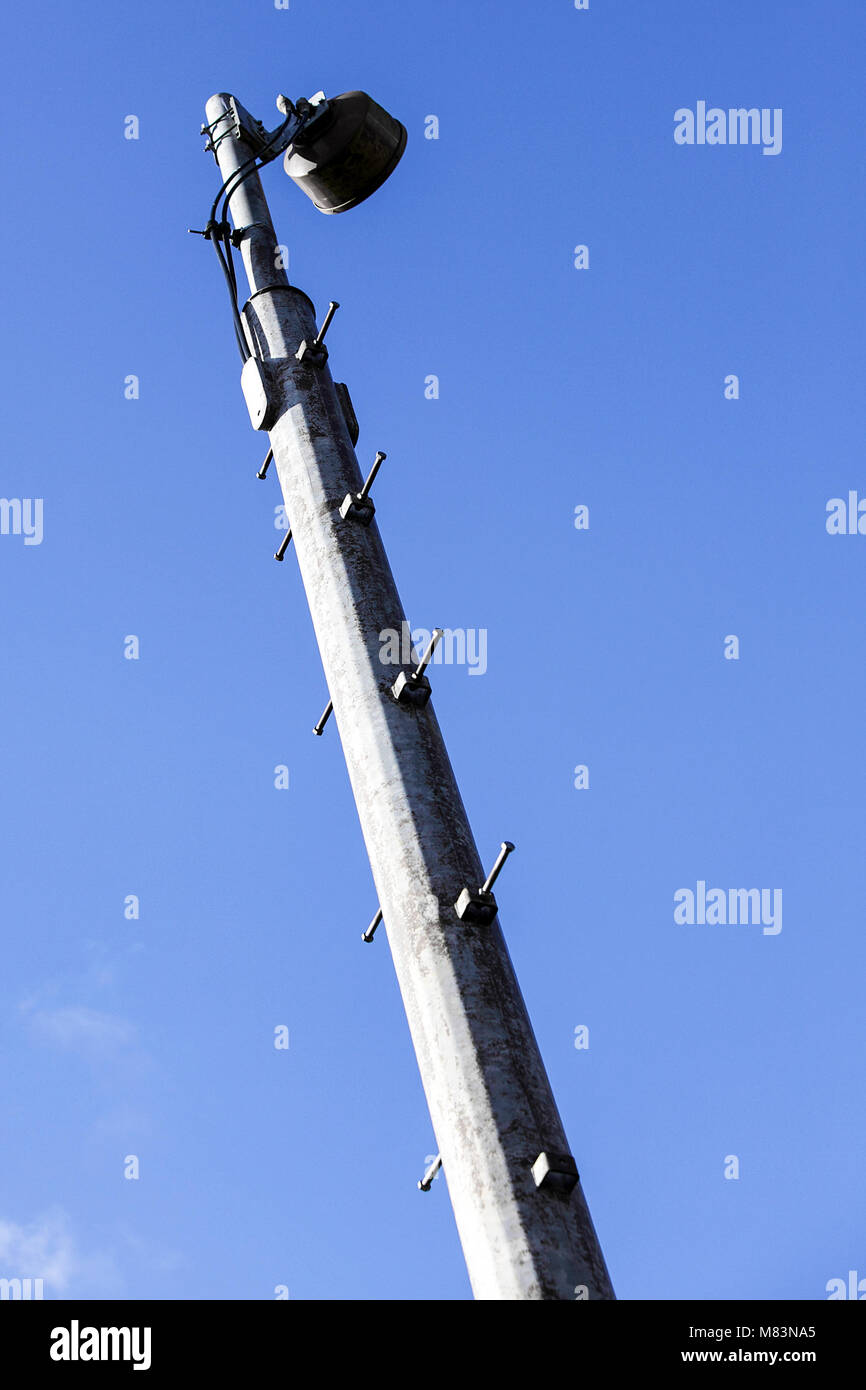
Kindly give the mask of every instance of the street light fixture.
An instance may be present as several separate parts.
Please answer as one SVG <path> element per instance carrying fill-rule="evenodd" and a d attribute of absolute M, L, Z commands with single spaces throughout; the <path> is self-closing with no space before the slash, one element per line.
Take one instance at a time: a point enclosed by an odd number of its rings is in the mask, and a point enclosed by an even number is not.
<path fill-rule="evenodd" d="M 340 213 L 355 207 L 378 189 L 394 170 L 406 147 L 407 133 L 403 125 L 363 91 L 353 91 L 319 103 L 314 117 L 306 123 L 288 147 L 284 157 L 284 170 L 322 213 Z"/>

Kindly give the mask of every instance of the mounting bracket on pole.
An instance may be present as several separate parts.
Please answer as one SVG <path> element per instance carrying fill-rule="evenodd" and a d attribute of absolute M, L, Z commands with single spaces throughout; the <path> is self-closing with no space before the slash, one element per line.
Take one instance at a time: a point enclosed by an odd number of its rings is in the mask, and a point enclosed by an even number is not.
<path fill-rule="evenodd" d="M 360 492 L 354 495 L 350 493 L 345 496 L 340 508 L 340 515 L 344 520 L 349 519 L 353 520 L 364 526 L 368 526 L 375 513 L 375 506 L 368 494 L 382 463 L 387 456 L 384 452 L 378 451 L 371 469 L 364 483 Z"/>
<path fill-rule="evenodd" d="M 227 116 L 231 123 L 230 129 L 219 132 L 221 137 L 229 134 L 244 141 L 256 156 L 268 147 L 269 136 L 262 122 L 253 116 L 234 95 L 226 94 L 228 103 Z"/>
<path fill-rule="evenodd" d="M 480 889 L 473 891 L 468 887 L 464 887 L 455 905 L 455 909 L 459 918 L 471 925 L 490 925 L 494 920 L 498 911 L 497 902 L 491 890 L 508 856 L 514 851 L 515 847 L 511 842 L 502 842 L 499 856 L 490 873 Z"/>
<path fill-rule="evenodd" d="M 579 1175 L 575 1160 L 570 1154 L 551 1153 L 542 1151 L 530 1169 L 536 1186 L 569 1194 L 579 1181 Z"/>
<path fill-rule="evenodd" d="M 222 116 L 214 123 L 201 125 L 201 133 L 209 138 L 205 148 L 216 155 L 219 144 L 226 138 L 241 139 L 256 157 L 267 155 L 267 162 L 272 162 L 299 134 L 302 129 L 311 125 L 316 118 L 325 114 L 329 109 L 324 93 L 320 92 L 309 100 L 301 98 L 295 103 L 281 93 L 276 100 L 277 109 L 287 118 L 294 117 L 294 122 L 287 119 L 281 132 L 280 126 L 269 132 L 262 121 L 252 115 L 234 95 L 225 93 L 222 98 L 227 104 Z M 216 125 L 221 127 L 217 134 Z"/>
<path fill-rule="evenodd" d="M 275 421 L 278 411 L 279 402 L 274 390 L 267 365 L 252 355 L 245 361 L 241 375 L 241 386 L 253 428 L 257 430 L 268 430 Z"/>

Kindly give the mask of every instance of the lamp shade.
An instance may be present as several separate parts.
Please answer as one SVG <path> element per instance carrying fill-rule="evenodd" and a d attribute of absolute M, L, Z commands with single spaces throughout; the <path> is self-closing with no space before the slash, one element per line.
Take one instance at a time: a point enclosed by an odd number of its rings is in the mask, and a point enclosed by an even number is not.
<path fill-rule="evenodd" d="M 377 190 L 395 168 L 405 149 L 407 133 L 403 125 L 364 92 L 352 91 L 329 100 L 325 111 L 314 119 L 287 148 L 284 158 L 284 170 L 323 213 L 334 214 L 353 208 Z"/>

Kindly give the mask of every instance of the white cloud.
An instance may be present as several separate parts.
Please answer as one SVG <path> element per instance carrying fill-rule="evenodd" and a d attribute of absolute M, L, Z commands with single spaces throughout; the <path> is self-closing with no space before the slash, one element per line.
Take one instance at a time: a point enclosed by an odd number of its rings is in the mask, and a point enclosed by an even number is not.
<path fill-rule="evenodd" d="M 79 1249 L 71 1231 L 68 1216 L 60 1209 L 55 1207 L 27 1226 L 0 1218 L 0 1278 L 43 1279 L 45 1297 L 115 1296 L 122 1282 L 112 1256 L 100 1253 L 86 1254 Z"/>
<path fill-rule="evenodd" d="M 38 1009 L 28 1014 L 31 1029 L 39 1039 L 71 1050 L 92 1054 L 115 1054 L 133 1043 L 136 1035 L 134 1026 L 122 1017 L 81 1006 L 67 1006 L 54 1009 Z"/>

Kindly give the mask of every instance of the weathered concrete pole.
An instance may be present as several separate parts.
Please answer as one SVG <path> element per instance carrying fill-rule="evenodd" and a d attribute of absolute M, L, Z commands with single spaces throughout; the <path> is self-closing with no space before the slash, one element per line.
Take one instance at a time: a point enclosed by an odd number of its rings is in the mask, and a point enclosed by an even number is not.
<path fill-rule="evenodd" d="M 243 311 L 250 347 L 268 374 L 276 405 L 269 436 L 369 858 L 474 1295 L 479 1299 L 534 1300 L 612 1299 L 613 1291 L 528 1016 L 497 919 L 486 925 L 460 918 L 455 907 L 464 888 L 475 896 L 486 878 L 432 707 L 395 699 L 391 689 L 402 668 L 382 664 L 380 633 L 387 628 L 402 634 L 405 617 L 375 519 L 368 526 L 340 513 L 345 497 L 359 493 L 362 477 L 330 371 L 295 358 L 299 344 L 316 339 L 315 308 L 277 266 L 276 238 L 259 178 L 253 173 L 233 195 L 229 204 L 252 294 Z M 224 179 L 252 153 L 241 138 L 225 135 L 225 121 L 215 154 Z M 209 124 L 224 116 L 228 99 L 220 93 L 206 104 Z"/>

